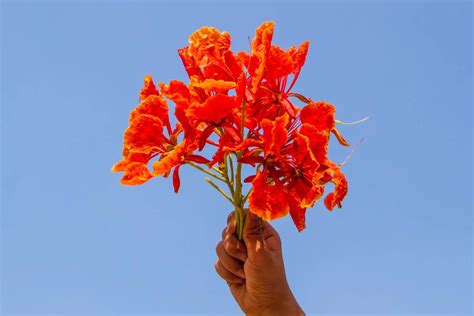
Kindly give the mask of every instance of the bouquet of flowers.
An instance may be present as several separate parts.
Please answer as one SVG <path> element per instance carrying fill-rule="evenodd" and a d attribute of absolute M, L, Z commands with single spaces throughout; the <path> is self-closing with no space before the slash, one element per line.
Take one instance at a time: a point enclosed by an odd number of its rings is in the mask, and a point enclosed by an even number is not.
<path fill-rule="evenodd" d="M 347 181 L 338 164 L 330 160 L 327 156 L 329 138 L 332 134 L 344 147 L 349 145 L 336 128 L 335 109 L 329 102 L 317 102 L 292 90 L 305 62 L 309 46 L 307 41 L 297 47 L 293 46 L 286 50 L 272 44 L 274 22 L 265 22 L 257 28 L 248 53 L 243 51 L 235 53 L 230 49 L 231 39 L 230 34 L 211 27 L 204 27 L 191 34 L 188 46 L 177 50 L 189 77 L 189 83 L 173 80 L 168 83 L 154 83 L 151 76 L 146 76 L 139 96 L 140 104 L 130 112 L 129 125 L 124 134 L 123 158 L 112 167 L 113 172 L 123 172 L 121 183 L 125 185 L 140 185 L 156 176 L 172 177 L 174 191 L 178 192 L 180 184 L 179 170 L 184 166 L 194 167 L 207 175 L 206 181 L 231 203 L 236 212 L 237 236 L 241 239 L 248 201 L 248 210 L 264 220 L 269 221 L 285 216 L 289 213 L 299 231 L 304 230 L 306 209 L 312 206 L 323 196 L 325 185 L 332 181 L 335 189 L 324 197 L 325 207 L 330 211 L 336 206 L 340 207 L 348 189 Z M 167 99 L 174 103 L 175 124 L 171 124 Z M 250 189 L 246 192 L 244 183 L 249 183 Z M 251 174 L 243 175 L 245 170 L 252 170 Z M 212 151 L 212 155 L 203 155 Z"/>

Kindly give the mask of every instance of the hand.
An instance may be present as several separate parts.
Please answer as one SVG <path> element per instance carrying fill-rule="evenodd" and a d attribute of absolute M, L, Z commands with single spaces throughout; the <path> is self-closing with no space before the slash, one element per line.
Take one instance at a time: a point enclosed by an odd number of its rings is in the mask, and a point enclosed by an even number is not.
<path fill-rule="evenodd" d="M 216 271 L 227 283 L 234 298 L 246 315 L 268 315 L 277 316 L 304 315 L 303 311 L 298 304 L 291 291 L 287 282 L 285 274 L 280 237 L 274 228 L 268 223 L 263 221 L 257 216 L 248 212 L 244 227 L 243 236 L 244 242 L 239 241 L 235 234 L 235 226 L 234 213 L 230 214 L 227 225 L 222 234 L 222 240 L 217 244 L 216 249 L 218 259 L 215 264 Z"/>

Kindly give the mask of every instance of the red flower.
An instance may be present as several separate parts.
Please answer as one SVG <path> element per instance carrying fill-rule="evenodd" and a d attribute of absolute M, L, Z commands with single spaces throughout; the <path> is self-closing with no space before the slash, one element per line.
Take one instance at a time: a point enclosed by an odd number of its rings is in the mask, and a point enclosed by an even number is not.
<path fill-rule="evenodd" d="M 344 147 L 349 145 L 335 127 L 335 107 L 327 102 L 314 102 L 309 98 L 293 91 L 308 53 L 309 42 L 304 42 L 298 47 L 284 49 L 272 44 L 274 22 L 265 22 L 257 28 L 249 52 L 234 53 L 231 49 L 231 38 L 229 34 L 212 27 L 203 27 L 189 36 L 189 45 L 177 50 L 189 78 L 188 83 L 172 79 L 168 84 L 158 83 L 159 91 L 150 76 L 146 76 L 139 97 L 140 103 L 130 114 L 128 127 L 125 131 L 121 161 L 113 165 L 112 172 L 124 172 L 121 182 L 128 185 L 142 184 L 155 176 L 167 177 L 171 174 L 175 192 L 179 191 L 180 181 L 179 170 L 185 165 L 190 165 L 205 172 L 211 179 L 206 179 L 235 206 L 237 212 L 242 212 L 248 197 L 249 210 L 265 220 L 272 220 L 285 216 L 289 213 L 298 230 L 303 230 L 306 225 L 306 209 L 313 206 L 323 196 L 325 185 L 332 181 L 335 190 L 325 197 L 324 204 L 330 211 L 336 206 L 340 207 L 348 189 L 348 183 L 339 166 L 328 158 L 328 144 L 332 133 Z M 168 113 L 168 104 L 165 98 L 174 102 L 175 122 L 171 122 Z M 243 179 L 244 164 L 254 167 L 256 172 Z M 224 182 L 230 193 L 225 193 L 212 179 Z M 251 191 L 244 195 L 242 180 L 252 185 Z M 195 154 L 196 149 L 212 156 L 211 160 Z M 243 223 L 237 222 L 237 235 L 241 239 Z M 206 146 L 212 149 L 203 151 Z M 149 164 L 153 167 L 150 173 Z"/>
<path fill-rule="evenodd" d="M 144 183 L 152 177 L 151 173 L 148 171 L 147 164 L 152 157 L 156 154 L 164 151 L 163 143 L 164 139 L 163 130 L 163 122 L 169 127 L 167 102 L 163 100 L 156 89 L 150 76 L 145 77 L 145 78 L 145 85 L 140 94 L 141 103 L 131 112 L 129 120 L 129 125 L 124 134 L 123 159 L 112 167 L 112 172 L 124 172 L 121 182 L 127 185 L 135 185 Z"/>

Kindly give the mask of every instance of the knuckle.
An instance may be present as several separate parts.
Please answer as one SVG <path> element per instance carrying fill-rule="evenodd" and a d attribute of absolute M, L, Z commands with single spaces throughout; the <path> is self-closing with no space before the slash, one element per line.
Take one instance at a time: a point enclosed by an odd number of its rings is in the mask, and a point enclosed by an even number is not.
<path fill-rule="evenodd" d="M 233 219 L 234 215 L 234 211 L 230 213 L 227 218 L 227 224 L 230 224 L 232 219 Z"/>
<path fill-rule="evenodd" d="M 223 244 L 221 240 L 219 243 L 217 243 L 215 250 L 217 255 L 219 256 L 223 247 Z"/>

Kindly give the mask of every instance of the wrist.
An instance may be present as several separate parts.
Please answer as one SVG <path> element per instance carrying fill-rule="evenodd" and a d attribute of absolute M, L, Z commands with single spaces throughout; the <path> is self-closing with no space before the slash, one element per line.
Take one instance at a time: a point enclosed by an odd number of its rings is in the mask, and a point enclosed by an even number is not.
<path fill-rule="evenodd" d="M 305 314 L 292 294 L 290 293 L 288 297 L 277 302 L 269 306 L 262 311 L 261 316 L 294 316 L 304 316 Z"/>

